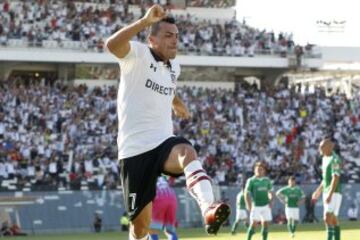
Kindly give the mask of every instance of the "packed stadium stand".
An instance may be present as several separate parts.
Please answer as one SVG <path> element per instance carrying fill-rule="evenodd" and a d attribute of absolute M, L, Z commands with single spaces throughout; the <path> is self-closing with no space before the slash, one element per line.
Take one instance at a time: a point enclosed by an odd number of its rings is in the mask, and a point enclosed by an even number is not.
<path fill-rule="evenodd" d="M 59 1 L 15 0 L 17 1 L 4 1 L 0 6 L 0 46 L 7 47 L 39 47 L 53 49 L 59 48 L 103 52 L 105 39 L 118 29 L 140 17 L 144 12 L 146 5 L 132 5 L 124 1 Z M 282 33 L 274 34 L 274 32 L 254 28 L 243 22 L 239 22 L 230 17 L 224 21 L 217 19 L 201 19 L 188 13 L 175 15 L 180 33 L 179 40 L 179 50 L 185 54 L 204 55 L 247 56 L 253 57 L 257 55 L 276 54 L 285 57 L 289 54 L 304 54 L 308 56 L 314 55 L 312 44 L 303 47 L 295 45 L 292 34 Z M 190 6 L 201 6 L 210 7 L 223 6 L 228 6 L 229 1 L 189 1 Z M 146 31 L 138 35 L 138 40 L 146 41 Z"/>
<path fill-rule="evenodd" d="M 345 177 L 347 182 L 359 182 L 360 165 L 354 158 L 360 154 L 359 143 L 359 95 L 351 100 L 339 94 L 327 98 L 321 88 L 312 93 L 301 93 L 283 86 L 273 90 L 259 90 L 253 86 L 239 83 L 237 88 L 231 90 L 196 87 L 184 87 L 179 89 L 194 117 L 189 121 L 175 121 L 176 132 L 192 140 L 197 149 L 209 174 L 221 185 L 232 185 L 240 183 L 243 178 L 251 173 L 253 162 L 264 159 L 269 165 L 271 174 L 276 183 L 283 183 L 286 176 L 296 172 L 298 180 L 304 183 L 313 183 L 319 180 L 317 168 L 317 144 L 324 135 L 332 135 L 338 141 L 341 154 L 345 160 L 345 168 L 349 169 L 349 175 Z M 89 87 L 85 85 L 73 86 L 57 80 L 58 75 L 42 75 L 39 81 L 26 78 L 23 70 L 19 76 L 7 75 L 7 81 L 2 81 L 0 98 L 3 103 L 0 107 L 0 168 L 1 188 L 5 190 L 28 189 L 36 190 L 79 189 L 113 189 L 117 187 L 119 176 L 116 147 L 117 124 L 116 113 L 116 87 Z M 103 52 L 105 39 L 116 30 L 140 17 L 152 1 L 134 1 L 108 0 L 78 1 L 7 0 L 0 2 L 0 46 L 4 49 L 40 48 L 51 51 L 62 49 Z M 202 19 L 190 14 L 177 14 L 176 18 L 180 33 L 180 49 L 183 55 L 218 55 L 235 57 L 265 55 L 281 58 L 293 53 L 313 57 L 312 44 L 303 48 L 294 44 L 291 34 L 278 34 L 253 28 L 244 22 L 238 22 L 231 16 L 226 19 Z M 106 65 L 95 65 L 78 69 L 91 79 L 116 79 L 119 71 Z M 227 8 L 234 5 L 234 1 L 187 1 L 189 7 L 214 8 Z M 182 75 L 194 77 L 198 71 L 195 67 L 195 72 L 186 69 Z M 136 40 L 145 41 L 146 33 L 140 33 Z M 221 76 L 221 71 L 216 75 L 209 69 L 212 76 Z M 165 5 L 169 7 L 168 1 L 159 1 Z"/>
<path fill-rule="evenodd" d="M 326 97 L 322 89 L 317 89 L 312 93 L 301 94 L 293 88 L 278 87 L 275 91 L 258 90 L 254 85 L 242 84 L 234 90 L 217 89 L 213 90 L 199 87 L 180 87 L 179 92 L 192 112 L 192 120 L 175 120 L 175 132 L 191 140 L 196 147 L 206 169 L 217 184 L 224 185 L 239 184 L 244 176 L 251 174 L 254 162 L 264 160 L 269 164 L 271 178 L 277 183 L 284 183 L 288 175 L 295 174 L 300 183 L 314 183 L 319 181 L 317 145 L 324 136 L 333 136 L 337 142 L 339 152 L 344 160 L 344 182 L 360 182 L 360 165 L 356 158 L 360 153 L 360 95 L 355 96 L 351 101 L 341 94 Z M 38 83 L 25 85 L 3 82 L 0 89 L 0 99 L 3 104 L 0 107 L 0 166 L 1 190 L 11 190 L 29 188 L 34 190 L 81 189 L 111 189 L 117 187 L 119 174 L 117 163 L 116 141 L 117 129 L 116 104 L 116 87 L 89 88 L 83 85 L 76 87 L 67 86 L 60 83 L 45 85 Z"/>
<path fill-rule="evenodd" d="M 245 179 L 252 175 L 254 163 L 260 159 L 267 163 L 269 176 L 274 182 L 275 189 L 286 183 L 288 175 L 293 175 L 309 196 L 321 179 L 321 161 L 318 147 L 320 140 L 327 136 L 332 137 L 343 162 L 342 182 L 344 191 L 343 205 L 340 215 L 342 219 L 346 216 L 346 207 L 360 197 L 360 74 L 350 71 L 341 73 L 335 72 L 339 63 L 360 62 L 360 49 L 337 50 L 320 48 L 311 44 L 301 46 L 295 42 L 291 33 L 277 33 L 251 26 L 245 21 L 236 20 L 235 0 L 0 0 L 0 221 L 16 223 L 29 234 L 93 231 L 92 222 L 95 213 L 103 218 L 103 230 L 119 230 L 119 217 L 125 212 L 117 159 L 117 89 L 120 70 L 117 60 L 104 49 L 105 39 L 117 30 L 142 16 L 147 8 L 154 3 L 162 4 L 176 20 L 179 30 L 179 55 L 177 59 L 181 66 L 177 92 L 191 111 L 190 120 L 174 119 L 174 132 L 192 141 L 206 170 L 213 180 L 214 192 L 217 199 L 224 199 L 235 207 L 235 196 Z M 180 227 L 202 227 L 202 217 L 197 205 L 185 189 L 185 178 L 180 176 L 175 182 L 179 204 L 178 217 Z M 147 32 L 142 32 L 133 40 L 146 41 Z M 273 213 L 282 208 L 279 202 L 274 202 Z M 319 203 L 314 208 L 318 217 L 322 214 Z M 324 62 L 329 69 L 323 71 Z"/>

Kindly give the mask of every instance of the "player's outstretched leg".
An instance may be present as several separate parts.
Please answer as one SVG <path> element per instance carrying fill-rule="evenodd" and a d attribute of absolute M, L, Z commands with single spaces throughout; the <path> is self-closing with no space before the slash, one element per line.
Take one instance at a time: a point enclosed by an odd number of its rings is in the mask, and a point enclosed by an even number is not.
<path fill-rule="evenodd" d="M 164 170 L 172 173 L 176 173 L 180 170 L 184 172 L 186 179 L 186 184 L 189 192 L 197 202 L 200 207 L 202 214 L 204 218 L 205 228 L 208 234 L 216 234 L 222 224 L 226 221 L 230 214 L 230 207 L 226 204 L 222 202 L 215 202 L 214 197 L 211 180 L 204 170 L 201 163 L 197 158 L 196 150 L 190 144 L 178 144 L 173 147 L 168 159 L 165 163 Z"/>
<path fill-rule="evenodd" d="M 210 178 L 208 176 L 202 167 L 201 163 L 197 160 L 193 160 L 185 167 L 184 171 L 186 179 L 186 184 L 188 189 L 190 193 L 197 201 L 201 209 L 202 214 L 204 218 L 206 232 L 209 234 L 217 234 L 218 231 L 222 224 L 226 221 L 230 214 L 230 207 L 226 204 L 222 202 L 214 202 L 214 196 Z"/>
<path fill-rule="evenodd" d="M 205 224 L 205 228 L 208 234 L 217 234 L 218 230 L 227 219 L 229 216 L 231 211 L 229 206 L 227 204 L 220 202 L 215 202 L 209 206 L 205 212 L 204 217 Z"/>

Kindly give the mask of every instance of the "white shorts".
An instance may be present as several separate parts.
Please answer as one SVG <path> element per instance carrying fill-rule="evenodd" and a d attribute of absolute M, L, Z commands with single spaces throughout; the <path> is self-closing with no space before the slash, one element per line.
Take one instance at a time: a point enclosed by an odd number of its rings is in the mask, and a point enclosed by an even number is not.
<path fill-rule="evenodd" d="M 290 207 L 286 207 L 285 209 L 285 213 L 287 220 L 291 219 L 299 221 L 300 217 L 299 214 L 300 216 L 299 212 L 299 208 Z"/>
<path fill-rule="evenodd" d="M 332 198 L 329 204 L 328 205 L 325 201 L 327 194 L 323 194 L 324 213 L 324 218 L 327 212 L 328 213 L 332 213 L 336 216 L 338 216 L 342 200 L 342 195 L 338 193 L 333 193 Z"/>
<path fill-rule="evenodd" d="M 272 221 L 272 215 L 270 207 L 267 204 L 266 206 L 262 206 L 260 207 L 254 206 L 251 211 L 250 214 L 250 220 L 251 222 L 258 221 L 268 221 L 268 222 Z"/>
<path fill-rule="evenodd" d="M 236 221 L 239 220 L 246 220 L 248 216 L 247 217 L 247 212 L 246 210 L 237 208 L 236 211 Z"/>

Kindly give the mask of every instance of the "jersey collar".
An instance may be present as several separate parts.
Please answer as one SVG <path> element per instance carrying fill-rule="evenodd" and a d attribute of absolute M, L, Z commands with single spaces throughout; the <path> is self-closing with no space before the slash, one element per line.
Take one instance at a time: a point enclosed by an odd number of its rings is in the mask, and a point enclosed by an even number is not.
<path fill-rule="evenodd" d="M 164 62 L 164 63 L 170 70 L 172 67 L 171 62 L 169 60 L 165 63 L 163 59 L 157 54 L 155 52 L 152 48 L 149 47 L 151 53 L 154 59 L 158 62 Z"/>
<path fill-rule="evenodd" d="M 261 180 L 265 179 L 265 176 L 260 177 L 256 177 L 255 175 L 255 178 L 259 179 L 257 180 Z"/>
<path fill-rule="evenodd" d="M 334 155 L 334 152 L 331 152 L 333 153 L 329 156 L 323 156 L 323 159 L 326 161 L 328 161 L 332 159 Z"/>

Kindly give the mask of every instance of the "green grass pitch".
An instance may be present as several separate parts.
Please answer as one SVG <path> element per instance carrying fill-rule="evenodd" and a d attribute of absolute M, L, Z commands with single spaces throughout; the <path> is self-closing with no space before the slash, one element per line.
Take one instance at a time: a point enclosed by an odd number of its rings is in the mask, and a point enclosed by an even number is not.
<path fill-rule="evenodd" d="M 17 240 L 90 240 L 127 240 L 127 234 L 118 232 L 103 232 L 105 233 L 94 234 L 96 233 L 73 234 L 41 235 L 36 235 L 24 237 L 14 237 L 10 239 Z M 204 230 L 199 228 L 195 229 L 178 229 L 179 239 L 194 240 L 205 240 L 209 239 L 228 240 L 246 240 L 245 228 L 241 225 L 241 229 L 239 226 L 240 233 L 233 236 L 229 233 L 229 228 L 223 228 L 217 236 L 209 236 L 205 234 Z M 294 240 L 326 240 L 326 233 L 323 224 L 301 224 L 298 225 L 296 234 Z M 341 240 L 360 240 L 360 221 L 356 222 L 342 222 L 341 227 L 342 230 L 341 235 Z M 292 240 L 287 231 L 286 225 L 273 225 L 270 227 L 268 240 Z M 258 229 L 252 240 L 261 240 L 260 230 Z M 163 235 L 162 240 L 167 239 Z"/>

